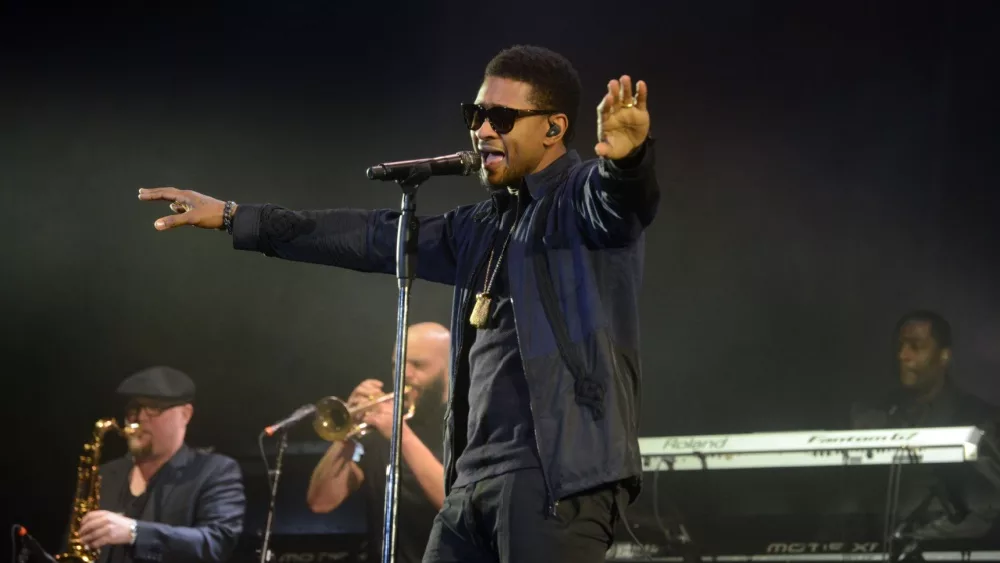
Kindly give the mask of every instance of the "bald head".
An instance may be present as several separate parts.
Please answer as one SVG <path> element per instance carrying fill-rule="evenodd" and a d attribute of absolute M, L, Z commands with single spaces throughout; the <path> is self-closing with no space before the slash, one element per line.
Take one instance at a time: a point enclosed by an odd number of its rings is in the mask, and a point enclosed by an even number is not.
<path fill-rule="evenodd" d="M 413 389 L 417 402 L 426 397 L 419 397 L 426 392 L 441 393 L 441 400 L 444 401 L 447 395 L 447 377 L 449 361 L 450 331 L 440 323 L 424 322 L 411 325 L 408 330 L 407 346 L 406 381 Z"/>
<path fill-rule="evenodd" d="M 425 347 L 433 349 L 447 357 L 450 343 L 450 331 L 441 324 L 432 322 L 425 322 L 411 325 L 408 331 L 408 353 L 412 354 L 412 348 L 416 347 L 423 348 Z"/>

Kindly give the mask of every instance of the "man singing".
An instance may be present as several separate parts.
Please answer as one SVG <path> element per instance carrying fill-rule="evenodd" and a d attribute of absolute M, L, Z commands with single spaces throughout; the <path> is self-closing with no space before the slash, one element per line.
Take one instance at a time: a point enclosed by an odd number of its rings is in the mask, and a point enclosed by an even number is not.
<path fill-rule="evenodd" d="M 419 323 L 409 327 L 404 381 L 412 388 L 408 397 L 415 405 L 414 417 L 402 426 L 398 520 L 406 523 L 397 527 L 396 560 L 400 563 L 419 563 L 425 550 L 433 521 L 444 500 L 444 475 L 441 461 L 442 427 L 447 391 L 447 374 L 450 335 L 446 328 L 436 323 Z M 392 402 L 386 401 L 365 414 L 364 420 L 373 430 L 358 441 L 360 448 L 353 441 L 333 443 L 314 470 L 308 487 L 307 503 L 314 512 L 325 513 L 334 510 L 355 491 L 361 490 L 366 504 L 368 561 L 379 562 L 382 547 L 383 513 L 387 466 L 392 426 Z M 347 405 L 352 408 L 382 394 L 382 383 L 377 380 L 362 381 L 348 398 Z M 361 450 L 360 458 L 355 462 L 356 448 Z"/>
<path fill-rule="evenodd" d="M 243 527 L 245 500 L 241 471 L 236 461 L 223 455 L 196 450 L 185 443 L 186 428 L 193 414 L 194 382 L 185 374 L 171 367 L 157 366 L 135 373 L 120 384 L 117 393 L 127 399 L 125 422 L 139 422 L 140 430 L 128 439 L 128 455 L 102 465 L 99 470 L 102 481 L 100 510 L 88 512 L 83 518 L 79 530 L 81 541 L 90 548 L 103 548 L 98 563 L 127 563 L 144 561 L 162 563 L 221 563 L 227 561 L 234 551 Z"/>
<path fill-rule="evenodd" d="M 637 434 L 640 383 L 638 297 L 643 267 L 644 231 L 656 214 L 660 194 L 653 170 L 653 140 L 648 137 L 647 85 L 626 75 L 610 81 L 597 109 L 597 159 L 584 162 L 565 146 L 576 131 L 581 86 L 576 71 L 565 58 L 542 47 L 518 46 L 500 52 L 487 66 L 475 101 L 461 106 L 472 144 L 483 157 L 481 177 L 491 195 L 486 201 L 420 219 L 417 278 L 454 285 L 449 403 L 445 420 L 445 502 L 436 519 L 423 561 L 603 562 L 619 511 L 639 493 L 641 476 Z M 364 272 L 394 273 L 398 211 L 292 211 L 272 205 L 236 205 L 189 191 L 161 188 L 139 191 L 140 200 L 170 200 L 175 214 L 154 221 L 159 231 L 185 225 L 231 231 L 235 247 L 292 260 L 333 265 Z"/>

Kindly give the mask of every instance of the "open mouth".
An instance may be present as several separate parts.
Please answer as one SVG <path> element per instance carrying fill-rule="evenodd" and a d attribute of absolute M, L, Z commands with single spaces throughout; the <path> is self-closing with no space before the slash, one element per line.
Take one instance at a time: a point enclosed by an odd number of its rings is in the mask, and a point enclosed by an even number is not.
<path fill-rule="evenodd" d="M 484 168 L 491 169 L 501 163 L 505 157 L 504 152 L 500 149 L 489 147 L 479 147 L 479 151 L 481 155 Z"/>

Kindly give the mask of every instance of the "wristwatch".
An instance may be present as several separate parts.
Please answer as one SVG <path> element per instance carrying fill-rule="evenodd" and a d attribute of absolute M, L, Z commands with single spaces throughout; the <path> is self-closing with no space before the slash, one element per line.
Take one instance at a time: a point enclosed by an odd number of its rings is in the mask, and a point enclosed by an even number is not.
<path fill-rule="evenodd" d="M 133 519 L 130 528 L 130 545 L 135 545 L 137 538 L 137 527 L 138 521 Z"/>

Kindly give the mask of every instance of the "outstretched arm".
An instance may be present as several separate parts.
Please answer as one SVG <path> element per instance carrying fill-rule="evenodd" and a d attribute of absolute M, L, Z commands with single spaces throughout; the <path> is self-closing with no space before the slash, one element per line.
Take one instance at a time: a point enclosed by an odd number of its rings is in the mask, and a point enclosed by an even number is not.
<path fill-rule="evenodd" d="M 233 242 L 236 249 L 257 251 L 267 255 L 295 261 L 330 265 L 366 272 L 395 273 L 395 246 L 399 212 L 388 210 L 369 211 L 350 209 L 295 211 L 272 205 L 234 204 L 231 208 Z M 225 202 L 196 192 L 168 187 L 139 190 L 139 199 L 146 201 L 169 201 L 175 214 L 159 218 L 154 223 L 156 230 L 167 230 L 182 226 L 194 226 L 206 229 L 220 229 L 224 227 Z M 453 216 L 448 214 L 419 218 L 417 277 L 430 281 L 453 284 L 455 280 L 455 250 L 451 224 Z"/>

